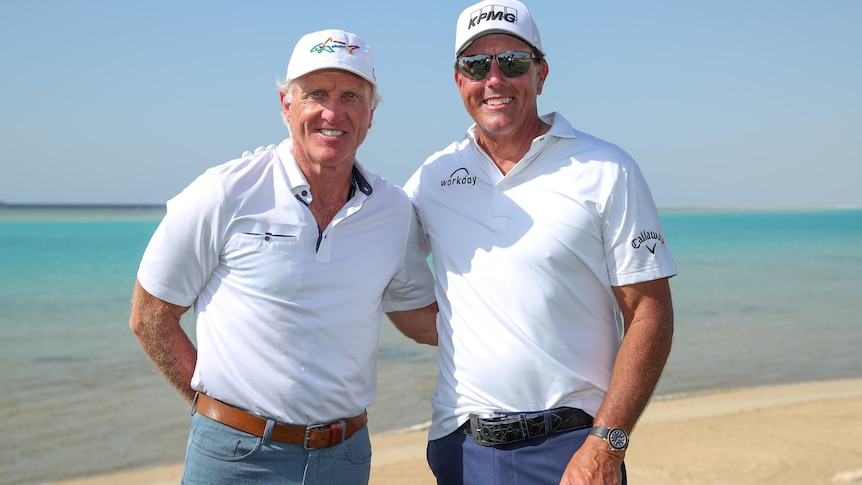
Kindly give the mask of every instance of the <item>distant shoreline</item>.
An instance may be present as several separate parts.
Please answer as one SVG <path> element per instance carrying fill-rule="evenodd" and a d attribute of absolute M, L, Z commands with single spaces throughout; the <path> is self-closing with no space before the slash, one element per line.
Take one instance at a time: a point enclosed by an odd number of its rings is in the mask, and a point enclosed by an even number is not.
<path fill-rule="evenodd" d="M 733 212 L 731 213 L 748 212 L 786 212 L 791 213 L 800 212 L 847 210 L 862 210 L 862 205 L 844 204 L 817 206 L 730 206 L 716 205 L 707 206 L 669 205 L 664 205 L 658 204 L 659 212 L 677 213 L 690 211 L 712 213 Z M 162 209 L 166 208 L 166 203 L 60 203 L 50 202 L 28 203 L 17 203 L 0 201 L 0 209 L 43 209 L 76 210 L 127 209 Z"/>
<path fill-rule="evenodd" d="M 16 204 L 0 203 L 0 222 L 37 222 L 49 220 L 67 221 L 120 220 L 160 220 L 166 212 L 166 205 L 162 204 L 151 205 L 147 204 L 41 204 Z"/>
<path fill-rule="evenodd" d="M 58 203 L 9 203 L 0 201 L 0 209 L 47 209 L 70 210 L 129 209 L 142 209 L 146 210 L 159 209 L 163 209 L 167 206 L 164 203 L 160 204 L 115 204 L 93 203 L 72 203 L 68 204 Z"/>

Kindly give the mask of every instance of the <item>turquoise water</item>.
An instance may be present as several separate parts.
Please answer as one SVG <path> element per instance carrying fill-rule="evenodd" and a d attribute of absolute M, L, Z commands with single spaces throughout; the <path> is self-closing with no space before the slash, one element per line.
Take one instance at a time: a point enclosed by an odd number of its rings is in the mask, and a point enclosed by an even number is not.
<path fill-rule="evenodd" d="M 855 305 L 862 282 L 862 211 L 836 211 L 737 213 L 703 213 L 665 212 L 662 216 L 680 273 L 672 282 L 677 322 L 674 349 L 657 393 L 662 394 L 685 393 L 699 390 L 774 383 L 796 382 L 862 375 L 862 320 Z"/>
<path fill-rule="evenodd" d="M 139 259 L 163 212 L 159 209 L 0 209 L 0 405 L 0 484 L 26 484 L 183 460 L 190 410 L 156 372 L 128 329 L 129 299 Z M 663 396 L 725 388 L 862 376 L 862 321 L 855 307 L 862 281 L 862 210 L 768 212 L 665 210 L 661 216 L 681 274 L 672 280 L 676 317 L 675 344 L 657 394 Z M 381 338 L 378 399 L 369 411 L 372 432 L 400 429 L 429 420 L 430 408 L 427 401 L 436 373 L 433 349 L 407 341 L 385 322 Z M 183 325 L 191 332 L 194 324 L 186 319 Z"/>

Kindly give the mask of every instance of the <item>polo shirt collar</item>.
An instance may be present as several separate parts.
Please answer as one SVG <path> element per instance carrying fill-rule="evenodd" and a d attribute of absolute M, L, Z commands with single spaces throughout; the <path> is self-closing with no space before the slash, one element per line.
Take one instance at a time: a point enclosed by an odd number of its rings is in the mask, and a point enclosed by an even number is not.
<path fill-rule="evenodd" d="M 298 198 L 307 204 L 311 203 L 313 197 L 310 191 L 310 186 L 306 178 L 300 169 L 291 151 L 292 145 L 292 139 L 288 138 L 278 145 L 276 149 L 277 154 L 283 165 L 291 192 Z M 363 168 L 358 162 L 354 162 L 352 169 L 351 197 L 357 189 L 368 197 L 372 194 L 373 189 L 363 172 Z"/>
<path fill-rule="evenodd" d="M 570 138 L 576 138 L 575 131 L 569 122 L 563 116 L 556 112 L 553 112 L 540 116 L 540 119 L 547 124 L 551 125 L 551 128 L 545 133 L 537 137 L 534 141 L 543 141 L 547 137 Z M 477 126 L 475 123 L 468 128 L 467 134 L 474 145 L 478 146 L 476 134 L 477 130 Z"/>
<path fill-rule="evenodd" d="M 539 117 L 544 122 L 551 125 L 550 129 L 545 133 L 536 137 L 533 141 L 529 150 L 513 169 L 508 172 L 505 178 L 511 178 L 520 172 L 526 169 L 537 157 L 543 150 L 559 139 L 564 138 L 572 139 L 576 138 L 575 131 L 571 125 L 563 116 L 556 112 L 552 112 Z M 490 163 L 490 159 L 478 143 L 476 138 L 477 126 L 475 122 L 468 130 L 467 134 L 475 150 L 487 157 Z"/>
<path fill-rule="evenodd" d="M 563 116 L 556 112 L 551 112 L 540 117 L 544 122 L 552 125 L 548 132 L 537 138 L 542 138 L 542 136 L 549 136 L 563 138 L 576 138 L 575 131 L 569 122 Z"/>
<path fill-rule="evenodd" d="M 357 189 L 358 189 L 367 196 L 371 195 L 373 191 L 371 184 L 367 180 L 363 172 L 364 168 L 358 162 L 354 162 L 352 170 L 353 176 L 353 183 Z"/>

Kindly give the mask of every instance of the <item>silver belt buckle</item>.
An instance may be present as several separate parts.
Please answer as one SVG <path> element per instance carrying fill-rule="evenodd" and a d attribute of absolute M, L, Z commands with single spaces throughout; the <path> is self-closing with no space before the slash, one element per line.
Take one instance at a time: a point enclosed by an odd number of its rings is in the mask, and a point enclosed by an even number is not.
<path fill-rule="evenodd" d="M 470 430 L 475 442 L 482 446 L 491 446 L 493 445 L 483 439 L 481 434 L 479 420 L 489 420 L 489 421 L 506 417 L 507 415 L 498 413 L 478 414 L 471 414 L 469 415 L 470 419 Z"/>
<path fill-rule="evenodd" d="M 310 435 L 311 431 L 316 430 L 321 430 L 326 429 L 330 427 L 330 425 L 317 425 L 313 426 L 307 426 L 305 429 L 303 444 L 303 448 L 307 451 L 312 449 L 316 449 L 309 446 Z"/>

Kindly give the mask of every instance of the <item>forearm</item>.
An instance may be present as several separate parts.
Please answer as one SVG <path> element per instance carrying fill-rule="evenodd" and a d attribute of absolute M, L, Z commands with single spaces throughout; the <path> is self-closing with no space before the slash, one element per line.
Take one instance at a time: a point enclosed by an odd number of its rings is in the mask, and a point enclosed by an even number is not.
<path fill-rule="evenodd" d="M 160 328 L 156 326 L 145 326 L 143 331 L 135 334 L 141 346 L 163 376 L 187 401 L 192 402 L 194 398 L 195 392 L 190 385 L 196 362 L 197 354 L 196 349 L 186 334 L 179 327 Z"/>
<path fill-rule="evenodd" d="M 672 325 L 668 325 L 666 317 L 649 321 L 633 322 L 624 338 L 616 359 L 610 385 L 604 401 L 595 419 L 595 424 L 608 427 L 619 427 L 630 433 L 646 407 L 658 382 L 671 349 L 672 337 Z"/>
<path fill-rule="evenodd" d="M 663 370 L 671 349 L 673 333 L 673 312 L 669 284 L 666 278 L 624 287 L 615 287 L 614 291 L 625 322 L 625 332 L 615 363 L 606 397 L 596 417 L 595 424 L 608 427 L 617 427 L 631 432 L 650 399 Z"/>
<path fill-rule="evenodd" d="M 673 314 L 669 287 L 667 279 L 613 288 L 625 321 L 625 332 L 615 362 L 606 396 L 594 420 L 594 425 L 612 428 L 620 428 L 630 434 L 650 399 L 664 367 L 671 348 L 673 329 Z M 621 465 L 625 456 L 625 451 L 615 451 L 601 438 L 589 434 L 583 445 L 572 457 L 561 481 L 562 485 L 601 484 L 616 484 L 621 482 Z"/>
<path fill-rule="evenodd" d="M 180 317 L 189 308 L 169 304 L 153 297 L 137 283 L 133 299 L 130 326 L 142 348 L 169 383 L 189 402 L 193 401 L 195 392 L 190 385 L 197 358 L 196 348 L 180 325 Z"/>
<path fill-rule="evenodd" d="M 439 309 L 436 302 L 425 307 L 408 311 L 388 312 L 387 316 L 393 324 L 401 333 L 419 343 L 436 346 L 438 343 L 438 336 L 436 326 L 436 317 Z"/>
<path fill-rule="evenodd" d="M 671 335 L 665 322 L 640 322 L 627 333 L 619 350 L 607 395 L 594 421 L 595 425 L 610 428 L 620 428 L 630 434 L 650 399 L 670 350 Z M 605 441 L 598 437 L 589 435 L 583 445 L 573 456 L 561 481 L 563 485 L 577 485 L 589 483 L 606 484 L 620 483 L 621 477 L 620 469 L 625 457 L 625 451 L 613 451 Z"/>

